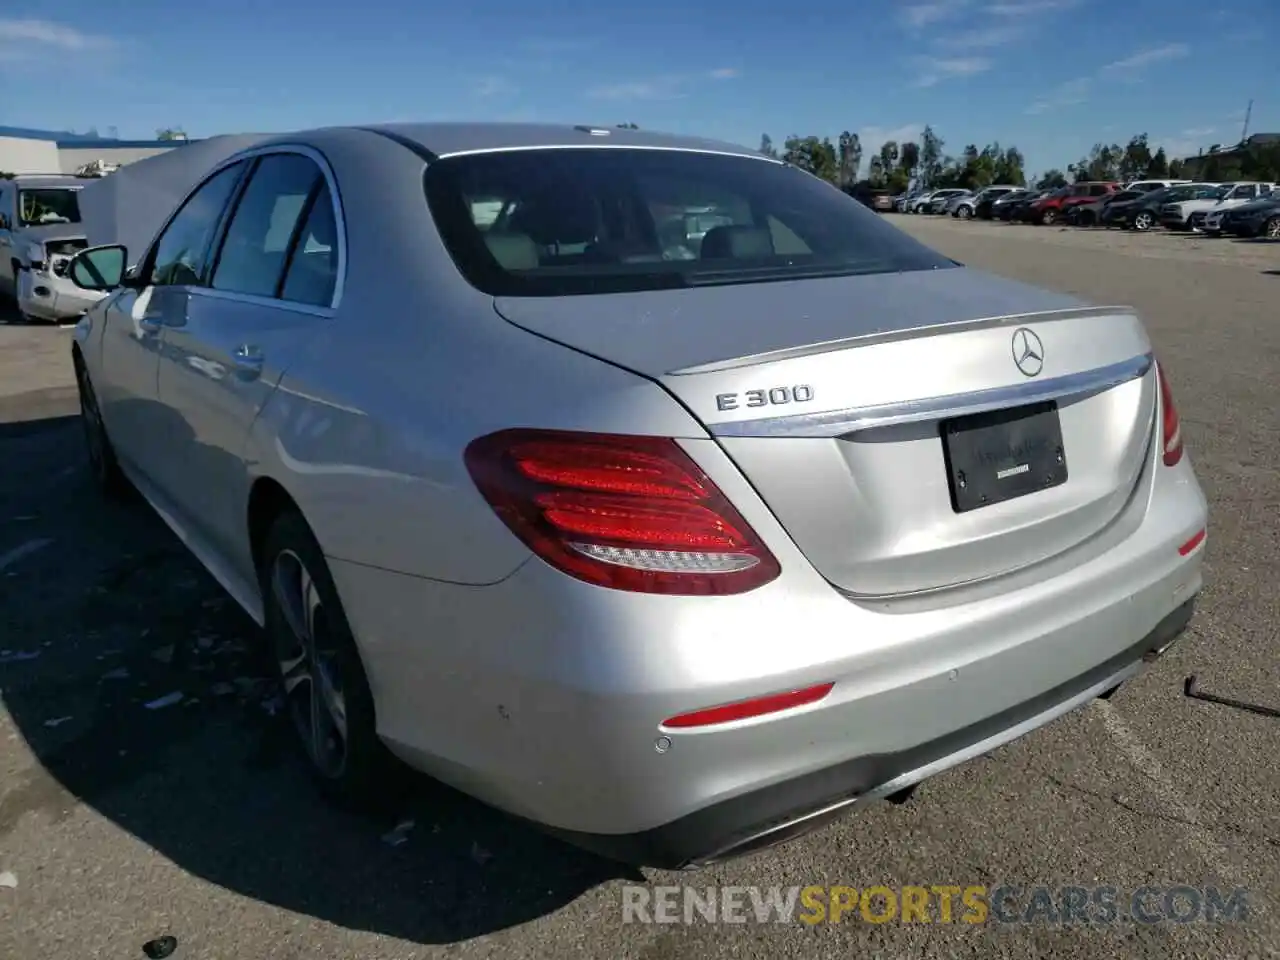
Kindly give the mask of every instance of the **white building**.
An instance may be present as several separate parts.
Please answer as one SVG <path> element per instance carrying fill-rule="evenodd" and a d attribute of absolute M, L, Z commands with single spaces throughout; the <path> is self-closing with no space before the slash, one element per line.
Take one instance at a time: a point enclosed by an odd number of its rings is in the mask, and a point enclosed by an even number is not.
<path fill-rule="evenodd" d="M 0 126 L 0 173 L 63 173 L 72 174 L 87 164 L 98 161 L 106 165 L 123 165 L 163 153 L 193 141 L 183 140 L 123 140 L 80 134 Z"/>

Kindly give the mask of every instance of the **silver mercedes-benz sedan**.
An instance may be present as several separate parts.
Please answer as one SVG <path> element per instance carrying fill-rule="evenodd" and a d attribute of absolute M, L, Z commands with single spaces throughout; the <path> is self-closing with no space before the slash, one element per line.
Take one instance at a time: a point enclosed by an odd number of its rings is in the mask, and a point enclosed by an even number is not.
<path fill-rule="evenodd" d="M 702 865 L 786 839 L 874 798 L 900 799 L 919 781 L 1016 738 L 1117 687 L 1183 632 L 1201 584 L 1207 506 L 1184 449 L 1174 402 L 1139 316 L 1124 306 L 1094 306 L 967 268 L 922 245 L 810 173 L 736 146 L 621 129 L 495 125 L 400 125 L 326 129 L 268 139 L 224 160 L 198 183 L 143 252 L 104 245 L 78 254 L 69 272 L 85 289 L 111 291 L 79 326 L 72 346 L 94 475 L 109 493 L 137 489 L 264 631 L 309 765 L 327 792 L 349 802 L 378 796 L 395 758 L 580 845 L 618 859 L 667 867 Z"/>

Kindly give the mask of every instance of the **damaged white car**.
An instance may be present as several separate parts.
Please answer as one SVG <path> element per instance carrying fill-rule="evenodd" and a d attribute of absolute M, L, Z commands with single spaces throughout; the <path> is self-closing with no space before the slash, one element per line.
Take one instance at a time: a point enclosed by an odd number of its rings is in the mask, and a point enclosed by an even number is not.
<path fill-rule="evenodd" d="M 65 275 L 67 263 L 74 254 L 88 245 L 79 209 L 79 197 L 86 180 L 66 175 L 18 175 L 12 179 L 0 181 L 0 292 L 16 300 L 19 320 L 63 322 L 81 316 L 104 295 L 78 288 Z"/>

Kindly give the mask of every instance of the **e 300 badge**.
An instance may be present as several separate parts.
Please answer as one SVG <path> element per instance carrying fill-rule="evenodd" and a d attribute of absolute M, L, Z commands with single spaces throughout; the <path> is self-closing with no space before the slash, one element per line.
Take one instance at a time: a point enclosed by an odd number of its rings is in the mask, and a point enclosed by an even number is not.
<path fill-rule="evenodd" d="M 717 394 L 716 401 L 718 411 L 729 411 L 745 407 L 752 408 L 808 402 L 814 399 L 814 389 L 808 385 L 797 385 L 792 387 L 778 386 L 766 389 L 750 390 L 737 393 Z"/>

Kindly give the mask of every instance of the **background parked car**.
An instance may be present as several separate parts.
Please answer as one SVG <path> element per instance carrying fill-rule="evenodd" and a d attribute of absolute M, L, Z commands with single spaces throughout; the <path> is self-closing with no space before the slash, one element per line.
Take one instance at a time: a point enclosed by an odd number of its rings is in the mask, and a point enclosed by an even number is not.
<path fill-rule="evenodd" d="M 938 191 L 934 190 L 925 190 L 918 193 L 909 199 L 904 205 L 903 212 L 910 214 L 919 214 L 924 212 L 928 204 L 933 198 Z"/>
<path fill-rule="evenodd" d="M 1066 210 L 1065 218 L 1069 224 L 1088 227 L 1099 225 L 1102 221 L 1106 211 L 1115 203 L 1121 203 L 1135 200 L 1143 196 L 1145 192 L 1138 190 L 1121 190 L 1097 200 L 1091 202 L 1070 207 Z"/>
<path fill-rule="evenodd" d="M 1058 221 L 1073 206 L 1087 204 L 1117 191 L 1117 184 L 1113 182 L 1082 182 L 1073 184 L 1035 202 L 1029 209 L 1029 218 L 1032 223 L 1043 225 L 1050 225 Z"/>
<path fill-rule="evenodd" d="M 1261 186 L 1266 188 L 1266 193 L 1270 193 L 1273 185 L 1242 181 L 1220 184 L 1213 188 L 1199 191 L 1194 197 L 1166 204 L 1161 209 L 1161 221 L 1168 229 L 1181 230 L 1198 230 L 1202 228 L 1208 213 L 1216 208 L 1224 209 L 1252 201 L 1265 194 L 1260 191 Z"/>
<path fill-rule="evenodd" d="M 1004 221 L 1019 222 L 1024 222 L 1029 219 L 1031 207 L 1038 201 L 1054 194 L 1058 190 L 1050 189 L 1036 191 L 1029 191 L 1027 195 L 1011 202 L 1006 205 L 998 205 L 995 210 L 999 218 Z"/>
<path fill-rule="evenodd" d="M 999 218 L 1001 210 L 1011 204 L 1022 200 L 1032 195 L 1034 191 L 1024 188 L 1018 188 L 996 197 L 988 197 L 981 200 L 975 207 L 975 216 L 979 219 L 993 220 Z"/>
<path fill-rule="evenodd" d="M 1221 225 L 1223 217 L 1230 210 L 1271 196 L 1276 185 L 1269 183 L 1243 183 L 1236 186 L 1229 195 L 1204 213 L 1203 219 L 1196 224 L 1207 236 L 1219 236 L 1222 231 Z"/>
<path fill-rule="evenodd" d="M 1147 232 L 1161 222 L 1161 216 L 1166 205 L 1189 199 L 1204 191 L 1216 191 L 1218 187 L 1212 184 L 1194 182 L 1149 192 L 1136 200 L 1125 204 L 1122 213 L 1121 227 L 1142 232 Z"/>
<path fill-rule="evenodd" d="M 1179 185 L 1183 185 L 1192 182 L 1188 180 L 1141 180 L 1123 184 L 1122 189 L 1126 191 L 1133 190 L 1144 192 L 1149 192 L 1157 189 L 1161 189 Z"/>
<path fill-rule="evenodd" d="M 926 213 L 935 212 L 933 208 L 936 203 L 939 208 L 936 212 L 941 212 L 942 207 L 953 197 L 968 192 L 958 188 L 947 188 L 933 191 L 922 196 L 913 203 L 909 211 L 913 213 Z"/>
<path fill-rule="evenodd" d="M 1280 195 L 1274 192 L 1267 197 L 1241 205 L 1225 212 L 1221 225 L 1222 232 L 1238 237 L 1249 238 L 1262 236 L 1274 240 L 1280 239 Z"/>
<path fill-rule="evenodd" d="M 961 197 L 954 205 L 951 211 L 952 216 L 961 219 L 970 219 L 975 217 L 978 205 L 985 201 L 992 202 L 999 197 L 1018 189 L 1011 185 L 991 185 L 967 197 Z"/>

